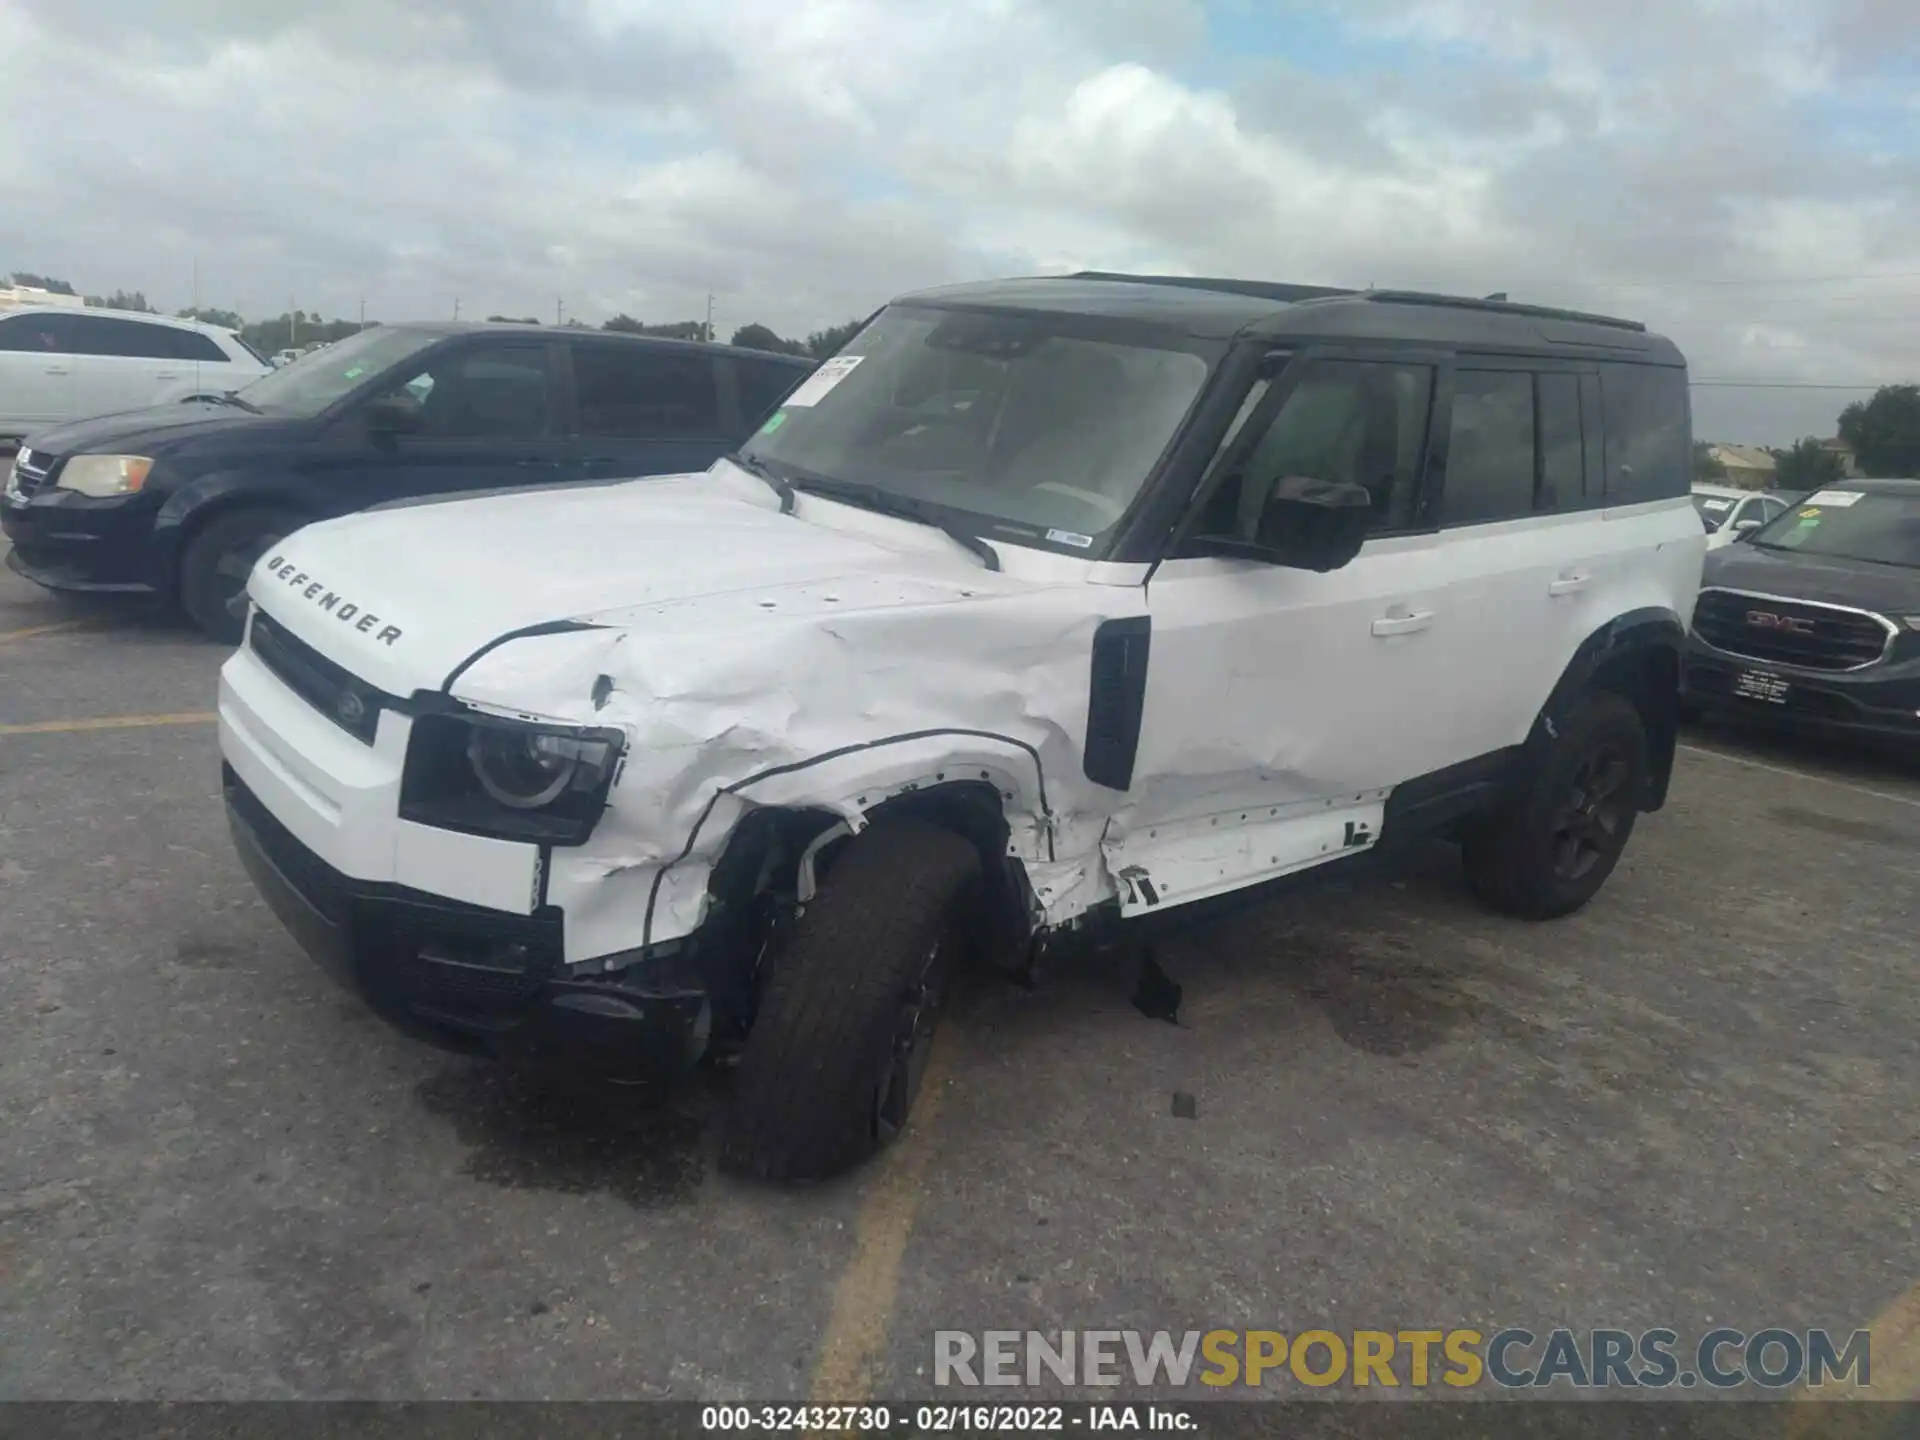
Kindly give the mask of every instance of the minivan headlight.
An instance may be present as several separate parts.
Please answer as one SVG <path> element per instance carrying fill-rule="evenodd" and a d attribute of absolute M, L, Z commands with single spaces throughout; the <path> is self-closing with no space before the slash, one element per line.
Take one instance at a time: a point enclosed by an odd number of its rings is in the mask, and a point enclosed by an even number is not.
<path fill-rule="evenodd" d="M 413 723 L 401 788 L 400 817 L 409 821 L 473 834 L 559 845 L 577 845 L 588 839 L 603 811 L 624 750 L 625 733 L 617 729 L 536 724 L 463 712 L 421 715 Z"/>
<path fill-rule="evenodd" d="M 135 493 L 142 488 L 154 462 L 149 457 L 128 455 L 76 455 L 61 467 L 55 487 L 95 498 L 104 498 Z"/>

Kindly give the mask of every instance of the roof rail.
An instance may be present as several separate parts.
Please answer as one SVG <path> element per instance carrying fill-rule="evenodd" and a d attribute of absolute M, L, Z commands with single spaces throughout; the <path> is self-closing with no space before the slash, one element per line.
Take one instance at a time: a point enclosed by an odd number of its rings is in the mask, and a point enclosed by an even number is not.
<path fill-rule="evenodd" d="M 1067 278 L 1171 286 L 1236 294 L 1283 303 L 1293 303 L 1305 300 L 1358 295 L 1362 293 L 1350 289 L 1219 278 L 1128 274 L 1115 272 L 1080 271 Z"/>
<path fill-rule="evenodd" d="M 1503 299 L 1477 299 L 1416 291 L 1372 290 L 1363 293 L 1365 298 L 1378 303 L 1418 305 L 1467 309 L 1604 326 L 1646 334 L 1645 323 L 1590 313 L 1507 301 Z"/>

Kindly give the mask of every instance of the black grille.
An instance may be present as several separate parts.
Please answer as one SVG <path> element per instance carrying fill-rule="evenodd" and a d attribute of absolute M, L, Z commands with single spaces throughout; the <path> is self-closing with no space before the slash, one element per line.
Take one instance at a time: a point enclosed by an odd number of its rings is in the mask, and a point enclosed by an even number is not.
<path fill-rule="evenodd" d="M 1863 668 L 1880 660 L 1887 651 L 1890 629 L 1878 618 L 1866 613 L 1789 600 L 1767 598 L 1729 590 L 1707 589 L 1699 594 L 1692 627 L 1700 640 L 1725 653 L 1817 671 L 1838 672 Z"/>
<path fill-rule="evenodd" d="M 343 729 L 368 745 L 374 741 L 381 709 L 396 707 L 396 699 L 362 682 L 281 627 L 264 614 L 256 611 L 251 624 L 250 645 L 263 664 L 283 683 Z"/>
<path fill-rule="evenodd" d="M 57 457 L 23 448 L 17 454 L 13 465 L 10 488 L 23 497 L 30 497 L 47 487 L 58 462 Z"/>

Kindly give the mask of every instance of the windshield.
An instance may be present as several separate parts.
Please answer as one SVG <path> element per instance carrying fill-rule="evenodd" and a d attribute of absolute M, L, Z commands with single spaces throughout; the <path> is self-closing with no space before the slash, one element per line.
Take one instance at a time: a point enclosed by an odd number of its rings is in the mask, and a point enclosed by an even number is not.
<path fill-rule="evenodd" d="M 1920 568 L 1920 495 L 1892 495 L 1830 490 L 1818 492 L 1751 536 L 1751 543 L 1768 548 L 1836 558 L 1860 560 Z"/>
<path fill-rule="evenodd" d="M 1694 494 L 1692 500 L 1701 517 L 1707 532 L 1711 534 L 1723 525 L 1737 502 L 1729 497 Z"/>
<path fill-rule="evenodd" d="M 948 518 L 968 530 L 1092 553 L 1128 509 L 1207 380 L 1212 352 L 1175 348 L 1184 341 L 1119 337 L 1082 317 L 1013 315 L 892 306 L 796 389 L 742 451 L 804 490 L 809 478 L 875 488 L 903 501 L 953 512 Z"/>
<path fill-rule="evenodd" d="M 315 415 L 388 368 L 437 342 L 439 335 L 412 330 L 374 327 L 312 352 L 251 382 L 238 392 L 250 403 L 267 412 L 305 416 Z"/>

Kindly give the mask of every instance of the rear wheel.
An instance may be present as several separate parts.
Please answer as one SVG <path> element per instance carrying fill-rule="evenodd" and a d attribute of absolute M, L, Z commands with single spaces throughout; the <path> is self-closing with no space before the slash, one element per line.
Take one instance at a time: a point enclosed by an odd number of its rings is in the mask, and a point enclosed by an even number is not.
<path fill-rule="evenodd" d="M 197 530 L 187 546 L 180 568 L 179 597 L 182 609 L 198 628 L 215 640 L 236 646 L 242 637 L 247 609 L 246 586 L 251 570 L 268 549 L 301 526 L 305 518 L 283 510 L 247 509 L 216 515 Z"/>
<path fill-rule="evenodd" d="M 1646 792 L 1649 767 L 1645 730 L 1637 709 L 1624 697 L 1608 691 L 1587 695 L 1563 721 L 1529 780 L 1493 815 L 1467 835 L 1463 848 L 1467 877 L 1476 894 L 1495 908 L 1528 919 L 1558 918 L 1580 909 L 1598 892 L 1614 868 L 1632 832 Z"/>
<path fill-rule="evenodd" d="M 728 1169 L 769 1180 L 825 1179 L 865 1160 L 898 1136 L 918 1095 L 938 1018 L 966 942 L 962 911 L 980 876 L 979 856 L 970 842 L 929 822 L 904 818 L 879 820 L 845 847 L 797 924 L 791 942 L 774 959 L 741 1060 L 721 1155 Z"/>

